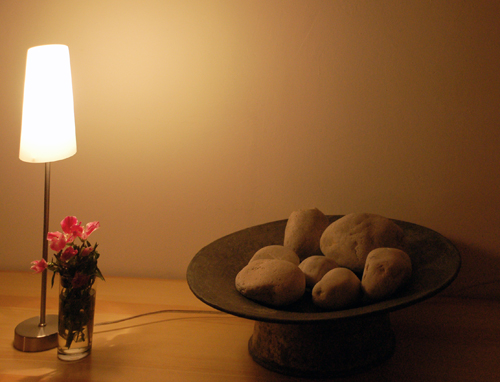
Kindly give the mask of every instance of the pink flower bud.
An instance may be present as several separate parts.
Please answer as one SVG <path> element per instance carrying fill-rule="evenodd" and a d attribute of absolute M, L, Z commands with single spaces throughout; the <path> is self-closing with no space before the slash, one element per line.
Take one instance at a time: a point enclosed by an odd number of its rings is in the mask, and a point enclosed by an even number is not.
<path fill-rule="evenodd" d="M 88 247 L 84 248 L 81 252 L 81 255 L 82 257 L 87 256 L 93 251 L 93 247 Z"/>

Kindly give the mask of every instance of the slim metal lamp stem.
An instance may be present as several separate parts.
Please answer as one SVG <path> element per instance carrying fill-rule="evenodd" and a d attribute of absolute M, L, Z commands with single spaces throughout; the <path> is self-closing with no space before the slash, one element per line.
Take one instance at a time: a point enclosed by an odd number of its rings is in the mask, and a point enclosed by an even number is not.
<path fill-rule="evenodd" d="M 47 238 L 49 226 L 50 197 L 50 162 L 45 162 L 45 178 L 44 201 L 44 214 L 43 237 L 43 259 L 48 262 L 48 243 Z M 47 280 L 47 268 L 42 272 L 41 291 L 40 321 L 39 326 L 42 327 L 46 325 L 46 302 Z"/>

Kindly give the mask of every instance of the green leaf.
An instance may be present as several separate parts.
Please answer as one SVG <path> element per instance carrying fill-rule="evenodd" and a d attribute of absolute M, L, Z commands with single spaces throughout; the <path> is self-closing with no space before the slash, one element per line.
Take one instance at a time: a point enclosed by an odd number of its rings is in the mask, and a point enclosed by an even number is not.
<path fill-rule="evenodd" d="M 104 281 L 105 281 L 105 279 L 102 274 L 99 268 L 96 268 L 96 275 L 101 279 Z"/>

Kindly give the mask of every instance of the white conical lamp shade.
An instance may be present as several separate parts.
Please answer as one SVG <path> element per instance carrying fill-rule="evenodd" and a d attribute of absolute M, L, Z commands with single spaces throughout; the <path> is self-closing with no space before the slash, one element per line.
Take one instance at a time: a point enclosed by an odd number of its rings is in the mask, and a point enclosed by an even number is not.
<path fill-rule="evenodd" d="M 76 140 L 73 95 L 69 50 L 66 45 L 44 45 L 30 48 L 27 55 L 20 147 L 19 157 L 22 161 L 38 163 L 51 162 L 68 158 L 76 153 Z"/>

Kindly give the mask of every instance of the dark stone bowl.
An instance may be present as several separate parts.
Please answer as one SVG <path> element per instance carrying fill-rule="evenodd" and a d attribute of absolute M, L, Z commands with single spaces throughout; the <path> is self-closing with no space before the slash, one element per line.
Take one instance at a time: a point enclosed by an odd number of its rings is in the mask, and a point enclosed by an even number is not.
<path fill-rule="evenodd" d="M 194 257 L 187 268 L 187 281 L 194 295 L 207 304 L 219 310 L 238 316 L 253 320 L 272 323 L 310 323 L 320 321 L 333 321 L 391 312 L 411 305 L 433 296 L 447 287 L 456 277 L 460 269 L 461 261 L 459 252 L 449 240 L 433 230 L 408 222 L 392 220 L 404 230 L 407 244 L 406 252 L 411 256 L 413 270 L 412 277 L 407 285 L 389 299 L 374 303 L 364 303 L 350 309 L 335 311 L 324 311 L 314 306 L 308 291 L 299 302 L 280 308 L 267 307 L 244 297 L 236 289 L 234 284 L 237 273 L 242 269 L 257 250 L 268 245 L 283 244 L 284 234 L 287 220 L 281 220 L 252 227 L 230 234 L 215 241 L 203 248 Z M 331 222 L 343 216 L 328 216 Z"/>

